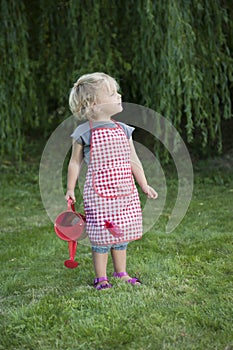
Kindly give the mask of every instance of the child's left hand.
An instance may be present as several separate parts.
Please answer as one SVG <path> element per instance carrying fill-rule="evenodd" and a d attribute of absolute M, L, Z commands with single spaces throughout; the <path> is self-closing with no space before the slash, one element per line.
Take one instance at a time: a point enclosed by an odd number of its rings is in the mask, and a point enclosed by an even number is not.
<path fill-rule="evenodd" d="M 153 188 L 148 185 L 144 188 L 142 188 L 143 192 L 148 195 L 146 196 L 150 199 L 156 199 L 158 198 L 158 194 Z"/>

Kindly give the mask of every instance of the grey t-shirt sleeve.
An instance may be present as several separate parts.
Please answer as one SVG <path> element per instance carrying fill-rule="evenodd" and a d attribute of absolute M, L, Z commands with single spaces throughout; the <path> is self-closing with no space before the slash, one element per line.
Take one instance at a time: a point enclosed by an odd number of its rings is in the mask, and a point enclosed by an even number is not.
<path fill-rule="evenodd" d="M 80 125 L 74 130 L 74 131 L 71 135 L 72 138 L 78 143 L 84 146 L 86 143 L 85 141 L 87 134 L 91 133 L 90 132 L 89 123 L 85 123 Z"/>
<path fill-rule="evenodd" d="M 131 138 L 133 132 L 135 129 L 135 128 L 121 122 L 119 122 L 117 123 L 121 126 L 125 133 L 128 139 L 130 139 L 130 136 Z"/>

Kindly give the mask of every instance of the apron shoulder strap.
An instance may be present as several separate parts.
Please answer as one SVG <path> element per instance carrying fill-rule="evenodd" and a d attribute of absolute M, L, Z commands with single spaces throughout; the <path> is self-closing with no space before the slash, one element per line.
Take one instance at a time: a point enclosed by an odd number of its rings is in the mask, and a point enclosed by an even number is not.
<path fill-rule="evenodd" d="M 122 130 L 126 138 L 127 138 L 127 137 L 126 133 L 124 129 L 119 123 L 119 122 L 116 121 L 112 119 L 112 120 L 117 126 L 119 128 Z"/>

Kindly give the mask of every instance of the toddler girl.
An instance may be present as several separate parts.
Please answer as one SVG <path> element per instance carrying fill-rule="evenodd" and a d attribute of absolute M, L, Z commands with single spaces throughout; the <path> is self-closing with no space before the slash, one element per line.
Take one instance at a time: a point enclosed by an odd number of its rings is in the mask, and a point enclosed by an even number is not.
<path fill-rule="evenodd" d="M 76 128 L 72 135 L 73 139 L 72 153 L 68 168 L 68 174 L 66 200 L 70 198 L 76 202 L 74 191 L 83 160 L 87 163 L 88 167 L 84 188 L 84 207 L 86 218 L 86 230 L 92 246 L 92 251 L 95 274 L 94 287 L 98 290 L 112 287 L 107 278 L 106 271 L 109 251 L 111 251 L 114 269 L 113 276 L 121 279 L 133 285 L 142 283 L 136 278 L 131 278 L 126 271 L 126 251 L 128 242 L 142 238 L 142 217 L 138 192 L 134 182 L 133 175 L 148 198 L 157 198 L 157 192 L 147 184 L 144 172 L 136 153 L 131 135 L 134 129 L 126 124 L 114 121 L 111 117 L 122 111 L 121 96 L 118 92 L 119 87 L 115 79 L 104 73 L 93 73 L 81 76 L 72 88 L 69 99 L 70 109 L 79 119 L 87 121 Z"/>

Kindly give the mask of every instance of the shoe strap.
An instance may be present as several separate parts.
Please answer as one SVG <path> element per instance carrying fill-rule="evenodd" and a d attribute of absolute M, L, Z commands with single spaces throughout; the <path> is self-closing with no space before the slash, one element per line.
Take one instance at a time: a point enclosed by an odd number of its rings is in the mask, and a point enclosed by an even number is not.
<path fill-rule="evenodd" d="M 108 282 L 108 278 L 106 277 L 101 277 L 99 278 L 95 278 L 94 281 L 94 285 L 98 284 L 98 283 L 106 281 L 107 282 Z"/>
<path fill-rule="evenodd" d="M 127 281 L 127 282 L 133 284 L 131 285 L 135 285 L 137 283 L 142 284 L 142 282 L 137 278 L 132 278 Z"/>
<path fill-rule="evenodd" d="M 120 278 L 124 276 L 128 276 L 128 273 L 126 272 L 119 272 L 121 273 L 114 272 L 113 277 L 117 277 Z"/>

